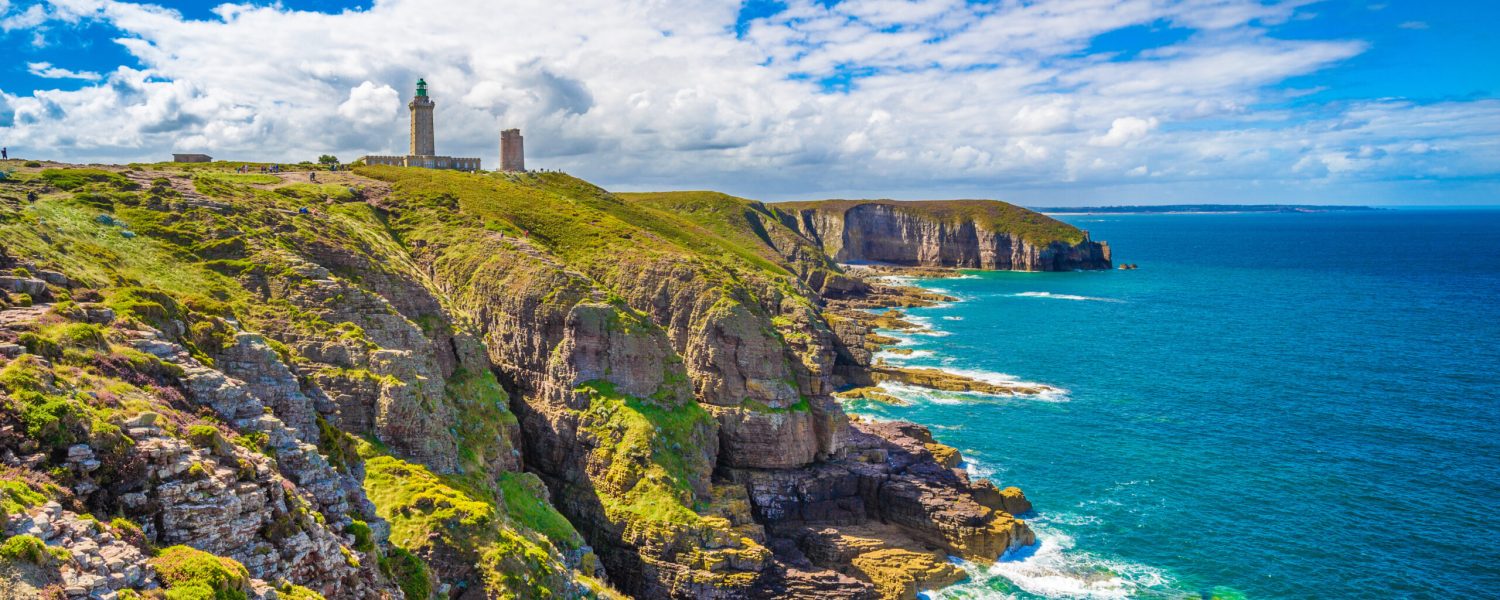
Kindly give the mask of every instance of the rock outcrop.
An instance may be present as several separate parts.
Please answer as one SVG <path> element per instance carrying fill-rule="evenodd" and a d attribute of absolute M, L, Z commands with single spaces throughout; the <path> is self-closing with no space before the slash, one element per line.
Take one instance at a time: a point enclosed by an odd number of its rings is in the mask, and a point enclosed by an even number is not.
<path fill-rule="evenodd" d="M 932 267 L 950 267 L 995 270 L 1045 271 L 1111 269 L 1109 244 L 1090 240 L 1086 233 L 1040 214 L 998 201 L 967 200 L 963 201 L 834 201 L 784 203 L 776 206 L 792 214 L 790 222 L 838 262 L 869 262 Z"/>

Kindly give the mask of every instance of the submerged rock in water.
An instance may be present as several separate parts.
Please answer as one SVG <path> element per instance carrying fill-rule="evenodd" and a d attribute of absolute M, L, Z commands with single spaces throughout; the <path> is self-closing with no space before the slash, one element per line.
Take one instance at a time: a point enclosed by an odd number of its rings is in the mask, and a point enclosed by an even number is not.
<path fill-rule="evenodd" d="M 1038 395 L 1062 392 L 1059 388 L 1035 383 L 1007 382 L 999 383 L 989 382 L 933 368 L 902 367 L 885 365 L 878 365 L 870 368 L 870 377 L 875 381 L 889 381 L 944 391 L 967 392 L 995 395 L 1015 396 L 1020 395 Z"/>
<path fill-rule="evenodd" d="M 908 403 L 904 400 L 886 392 L 878 387 L 860 387 L 836 393 L 835 396 L 842 399 L 861 399 L 885 403 L 895 405 L 904 405 Z"/>

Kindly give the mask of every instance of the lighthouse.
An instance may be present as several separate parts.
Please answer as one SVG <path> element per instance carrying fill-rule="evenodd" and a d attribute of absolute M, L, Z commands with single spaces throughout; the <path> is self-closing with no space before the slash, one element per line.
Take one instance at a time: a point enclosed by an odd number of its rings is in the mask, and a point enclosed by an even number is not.
<path fill-rule="evenodd" d="M 408 104 L 410 111 L 410 139 L 409 154 L 404 156 L 366 155 L 360 159 L 364 164 L 476 171 L 481 168 L 480 158 L 437 156 L 435 150 L 434 102 L 429 96 L 425 79 L 419 79 L 416 84 L 416 93 Z"/>
<path fill-rule="evenodd" d="M 427 85 L 424 79 L 419 79 L 416 85 L 416 93 L 408 105 L 410 110 L 410 155 L 417 156 L 434 156 L 435 152 L 433 113 L 435 104 L 427 95 Z"/>

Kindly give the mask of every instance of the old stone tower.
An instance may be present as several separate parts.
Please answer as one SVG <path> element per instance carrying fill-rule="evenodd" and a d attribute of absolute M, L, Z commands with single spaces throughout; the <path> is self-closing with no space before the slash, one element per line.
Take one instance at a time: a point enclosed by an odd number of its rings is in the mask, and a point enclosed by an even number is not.
<path fill-rule="evenodd" d="M 416 94 L 408 104 L 410 111 L 410 154 L 403 156 L 368 155 L 359 159 L 368 165 L 381 165 L 476 171 L 481 169 L 481 161 L 477 158 L 468 158 L 441 156 L 435 154 L 434 102 L 428 97 L 426 80 L 418 79 Z"/>
<path fill-rule="evenodd" d="M 425 80 L 419 79 L 415 96 L 409 104 L 411 118 L 410 125 L 410 155 L 419 156 L 430 156 L 435 155 L 433 112 L 435 104 L 427 95 Z"/>
<path fill-rule="evenodd" d="M 516 172 L 525 171 L 523 139 L 519 129 L 513 128 L 501 131 L 500 155 L 501 171 Z"/>

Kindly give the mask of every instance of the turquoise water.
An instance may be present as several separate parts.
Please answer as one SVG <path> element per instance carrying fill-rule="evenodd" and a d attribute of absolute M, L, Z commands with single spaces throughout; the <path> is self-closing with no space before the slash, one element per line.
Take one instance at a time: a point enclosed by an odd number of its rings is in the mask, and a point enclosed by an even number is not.
<path fill-rule="evenodd" d="M 850 405 L 858 413 L 928 423 L 940 440 L 962 449 L 972 471 L 1025 489 L 1038 511 L 1029 518 L 1043 542 L 990 568 L 970 567 L 973 580 L 939 595 L 965 598 L 1500 598 L 1500 266 L 1500 211 L 1412 211 L 1359 214 L 1063 216 L 1111 243 L 1118 262 L 1140 263 L 1137 272 L 987 273 L 920 283 L 962 298 L 959 304 L 911 311 L 934 329 L 934 335 L 902 334 L 916 354 L 888 360 L 1055 385 L 1068 390 L 1060 396 L 1009 398 L 899 390 L 911 406 Z"/>

